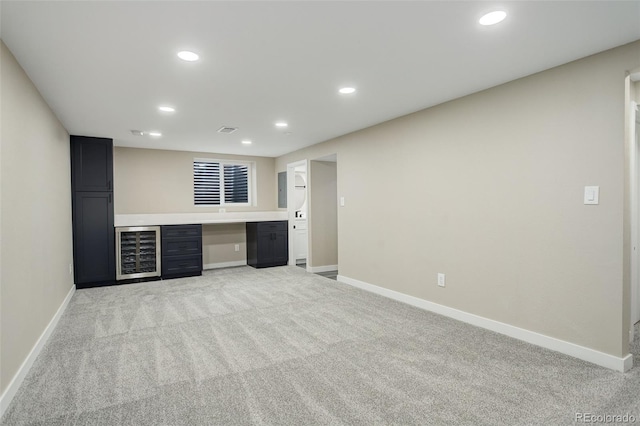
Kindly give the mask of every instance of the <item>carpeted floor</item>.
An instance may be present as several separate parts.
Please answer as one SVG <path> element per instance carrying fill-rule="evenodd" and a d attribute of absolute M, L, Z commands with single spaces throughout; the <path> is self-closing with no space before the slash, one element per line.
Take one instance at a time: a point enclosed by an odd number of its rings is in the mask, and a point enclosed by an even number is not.
<path fill-rule="evenodd" d="M 32 368 L 2 420 L 3 425 L 41 424 L 46 425 L 311 425 L 318 424 L 345 425 L 546 425 L 573 424 L 577 413 L 634 415 L 640 423 L 640 367 L 622 374 L 377 296 L 291 266 L 256 270 L 244 267 L 205 272 L 201 277 L 77 291 L 54 332 Z"/>

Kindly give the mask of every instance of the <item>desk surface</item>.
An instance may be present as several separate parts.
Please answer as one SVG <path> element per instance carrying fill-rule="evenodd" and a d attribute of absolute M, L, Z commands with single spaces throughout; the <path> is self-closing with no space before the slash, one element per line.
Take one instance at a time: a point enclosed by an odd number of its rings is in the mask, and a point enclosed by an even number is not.
<path fill-rule="evenodd" d="M 287 220 L 288 216 L 287 211 L 281 211 L 243 212 L 217 213 L 188 213 L 166 214 L 133 214 L 115 215 L 114 222 L 114 227 L 152 226 L 159 225 L 200 224 L 245 223 L 243 222 L 266 221 Z"/>

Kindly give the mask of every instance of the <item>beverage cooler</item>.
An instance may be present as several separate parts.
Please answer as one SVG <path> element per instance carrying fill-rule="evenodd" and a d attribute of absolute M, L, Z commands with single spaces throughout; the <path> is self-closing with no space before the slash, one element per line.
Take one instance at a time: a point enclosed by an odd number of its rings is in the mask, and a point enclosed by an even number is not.
<path fill-rule="evenodd" d="M 116 259 L 116 280 L 122 280 L 161 276 L 161 271 L 160 226 L 146 226 L 144 227 L 120 227 L 116 228 L 116 244 L 117 248 Z"/>

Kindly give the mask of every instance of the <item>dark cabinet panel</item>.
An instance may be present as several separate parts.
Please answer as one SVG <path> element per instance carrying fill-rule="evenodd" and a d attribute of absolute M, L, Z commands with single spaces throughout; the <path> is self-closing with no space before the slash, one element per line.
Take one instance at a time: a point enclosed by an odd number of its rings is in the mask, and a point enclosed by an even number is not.
<path fill-rule="evenodd" d="M 287 265 L 288 261 L 288 225 L 287 221 L 271 221 L 267 222 L 246 222 L 247 248 L 247 264 L 256 268 Z"/>
<path fill-rule="evenodd" d="M 104 191 L 109 192 L 113 190 L 113 146 L 112 139 L 87 137 L 81 136 L 71 136 L 72 168 L 72 191 Z"/>
<path fill-rule="evenodd" d="M 255 256 L 256 260 L 255 261 L 256 265 L 252 265 L 250 266 L 263 265 L 271 265 L 274 261 L 275 255 L 273 247 L 273 243 L 274 233 L 268 232 L 257 232 L 257 256 Z"/>
<path fill-rule="evenodd" d="M 182 238 L 168 239 L 165 237 L 162 244 L 162 252 L 165 256 L 184 255 L 201 254 L 202 249 L 201 244 L 201 239 L 192 237 Z"/>
<path fill-rule="evenodd" d="M 202 254 L 197 255 L 185 256 L 171 256 L 162 260 L 162 278 L 172 278 L 201 275 L 202 271 Z"/>
<path fill-rule="evenodd" d="M 115 258 L 113 212 L 112 195 L 106 192 L 76 192 L 73 198 L 73 226 L 75 281 L 79 288 L 97 285 L 106 285 L 113 284 L 115 277 Z"/>
<path fill-rule="evenodd" d="M 268 221 L 266 222 L 257 222 L 257 232 L 260 233 L 287 231 L 288 227 L 288 221 Z"/>
<path fill-rule="evenodd" d="M 198 224 L 195 225 L 167 225 L 161 227 L 162 247 L 162 279 L 202 275 L 202 226 Z"/>
<path fill-rule="evenodd" d="M 288 262 L 288 234 L 287 229 L 283 231 L 275 232 L 272 242 L 273 258 L 273 263 L 279 265 L 286 265 Z"/>
<path fill-rule="evenodd" d="M 201 237 L 202 233 L 202 225 L 165 225 L 161 227 L 162 231 L 162 238 L 187 237 Z"/>

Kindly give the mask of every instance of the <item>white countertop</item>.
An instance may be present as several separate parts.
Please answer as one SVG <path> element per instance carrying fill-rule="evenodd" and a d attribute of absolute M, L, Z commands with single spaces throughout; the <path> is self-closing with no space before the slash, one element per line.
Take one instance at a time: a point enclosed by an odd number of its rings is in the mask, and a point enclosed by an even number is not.
<path fill-rule="evenodd" d="M 243 222 L 265 221 L 288 220 L 287 211 L 263 211 L 261 212 L 240 212 L 218 213 L 188 213 L 166 214 L 131 214 L 115 215 L 114 222 L 115 227 L 151 226 L 160 225 L 199 224 L 245 223 Z"/>

